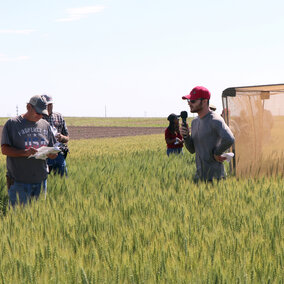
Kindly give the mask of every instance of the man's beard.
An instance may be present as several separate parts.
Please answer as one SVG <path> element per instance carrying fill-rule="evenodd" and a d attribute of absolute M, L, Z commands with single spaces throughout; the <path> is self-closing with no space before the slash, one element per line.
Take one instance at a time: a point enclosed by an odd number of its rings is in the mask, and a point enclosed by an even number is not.
<path fill-rule="evenodd" d="M 191 113 L 196 113 L 200 111 L 201 109 L 202 111 L 202 101 L 201 100 L 198 102 L 200 103 L 195 106 L 194 104 L 193 108 L 190 108 Z"/>

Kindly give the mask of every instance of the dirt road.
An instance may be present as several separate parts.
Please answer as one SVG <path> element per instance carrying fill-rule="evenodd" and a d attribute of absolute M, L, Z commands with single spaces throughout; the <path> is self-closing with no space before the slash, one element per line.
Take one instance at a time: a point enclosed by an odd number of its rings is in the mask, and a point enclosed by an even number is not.
<path fill-rule="evenodd" d="M 165 128 L 161 127 L 103 127 L 81 126 L 71 126 L 69 127 L 68 127 L 70 139 L 81 139 L 102 138 L 111 137 L 130 136 L 145 135 L 156 134 L 160 134 L 164 133 Z M 0 126 L 0 136 L 2 132 L 2 127 L 3 126 Z"/>

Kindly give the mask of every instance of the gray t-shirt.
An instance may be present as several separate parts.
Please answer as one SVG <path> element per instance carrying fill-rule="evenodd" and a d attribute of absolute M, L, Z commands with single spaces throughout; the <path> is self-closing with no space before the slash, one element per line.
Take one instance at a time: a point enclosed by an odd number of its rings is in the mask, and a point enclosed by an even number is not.
<path fill-rule="evenodd" d="M 219 179 L 225 177 L 225 172 L 223 163 L 218 162 L 214 159 L 214 155 L 220 155 L 224 152 L 231 147 L 234 142 L 234 137 L 231 131 L 224 121 L 222 117 L 215 112 L 211 111 L 202 118 L 198 117 L 194 119 L 191 124 L 191 135 L 185 139 L 185 145 L 188 150 L 192 153 L 196 153 L 196 167 L 197 169 L 195 179 L 207 180 L 211 180 L 214 178 Z"/>
<path fill-rule="evenodd" d="M 42 146 L 53 146 L 56 141 L 51 129 L 49 123 L 42 119 L 36 122 L 29 121 L 18 115 L 17 117 L 9 119 L 4 126 L 2 133 L 1 145 L 5 144 L 20 149 L 27 149 L 31 147 L 38 148 Z M 7 156 L 7 175 L 14 179 L 16 182 L 31 183 L 38 183 L 47 178 L 48 171 L 46 162 L 47 161 L 33 158 L 21 157 L 11 157 Z"/>

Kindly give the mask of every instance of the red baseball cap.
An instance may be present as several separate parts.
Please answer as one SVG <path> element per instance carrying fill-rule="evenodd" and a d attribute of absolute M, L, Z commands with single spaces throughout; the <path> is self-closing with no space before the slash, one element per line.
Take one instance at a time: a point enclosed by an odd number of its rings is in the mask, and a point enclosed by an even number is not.
<path fill-rule="evenodd" d="M 203 98 L 203 99 L 207 99 L 209 100 L 211 95 L 208 89 L 204 87 L 200 86 L 196 86 L 198 87 L 193 88 L 189 94 L 185 96 L 182 97 L 182 99 L 186 99 L 195 100 Z"/>

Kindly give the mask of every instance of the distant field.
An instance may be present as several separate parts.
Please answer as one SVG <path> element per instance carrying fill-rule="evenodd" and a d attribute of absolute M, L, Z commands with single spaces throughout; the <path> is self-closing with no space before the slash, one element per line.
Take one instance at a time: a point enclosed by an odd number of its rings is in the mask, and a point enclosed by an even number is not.
<path fill-rule="evenodd" d="M 91 117 L 65 117 L 66 122 L 67 126 L 93 126 L 112 127 L 116 126 L 121 127 L 166 127 L 168 124 L 167 118 L 113 118 Z M 0 125 L 4 125 L 8 118 L 5 118 L 1 117 L 0 120 Z"/>
<path fill-rule="evenodd" d="M 0 125 L 3 126 L 8 119 L 7 117 L 0 117 Z"/>
<path fill-rule="evenodd" d="M 65 117 L 66 122 L 68 127 L 69 126 L 92 126 L 113 127 L 115 126 L 120 127 L 162 127 L 167 126 L 168 122 L 166 118 L 112 118 L 90 117 Z"/>

